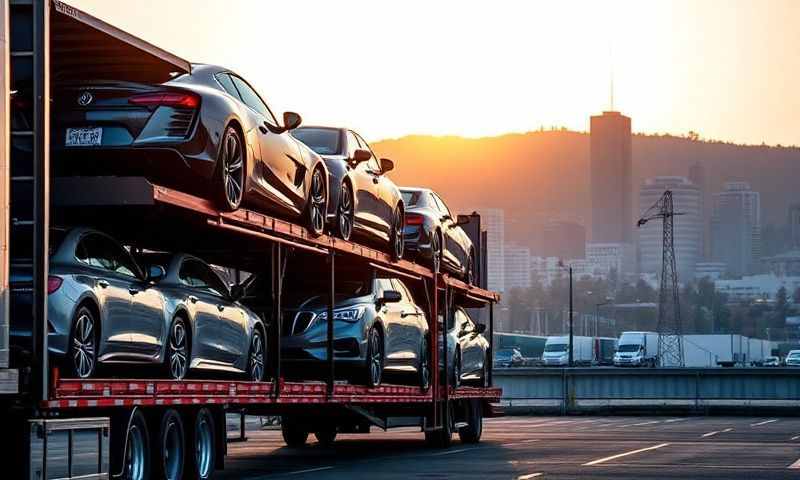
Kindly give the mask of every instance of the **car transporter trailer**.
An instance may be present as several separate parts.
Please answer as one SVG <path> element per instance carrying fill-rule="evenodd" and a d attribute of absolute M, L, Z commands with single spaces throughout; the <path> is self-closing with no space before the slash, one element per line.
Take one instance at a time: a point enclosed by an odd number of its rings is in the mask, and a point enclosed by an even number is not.
<path fill-rule="evenodd" d="M 500 389 L 491 387 L 491 369 L 485 387 L 453 387 L 442 366 L 448 364 L 444 321 L 453 305 L 486 309 L 491 352 L 494 304 L 500 296 L 405 260 L 393 262 L 389 255 L 368 247 L 325 235 L 314 238 L 304 227 L 247 209 L 221 213 L 212 202 L 134 177 L 53 178 L 50 173 L 50 93 L 54 83 L 65 79 L 87 77 L 160 82 L 192 68 L 190 63 L 58 0 L 1 0 L 3 100 L 0 105 L 0 265 L 0 402 L 3 430 L 0 440 L 5 478 L 51 479 L 56 478 L 124 478 L 145 472 L 172 477 L 184 467 L 183 478 L 207 478 L 215 469 L 223 469 L 227 444 L 225 412 L 281 416 L 284 437 L 290 446 L 300 446 L 311 432 L 323 443 L 332 443 L 337 433 L 367 433 L 371 427 L 419 426 L 430 444 L 447 447 L 455 431 L 467 442 L 479 441 L 483 416 L 499 415 Z M 270 321 L 267 334 L 271 381 L 134 379 L 130 378 L 62 379 L 49 360 L 47 342 L 48 232 L 52 226 L 86 225 L 107 231 L 137 248 L 166 249 L 195 253 L 223 266 L 268 276 L 271 293 L 268 311 L 257 312 Z M 371 388 L 338 381 L 334 362 L 333 313 L 338 263 L 402 277 L 427 303 L 431 344 L 432 383 L 429 389 L 389 384 Z M 312 274 L 330 277 L 327 329 L 327 362 L 320 381 L 287 381 L 282 371 L 280 349 L 283 285 L 288 258 Z M 16 263 L 12 244 L 16 230 L 33 229 L 32 294 L 31 356 L 9 359 L 8 333 L 15 311 L 9 311 L 9 263 Z M 33 125 L 18 121 L 20 109 L 30 109 Z"/>

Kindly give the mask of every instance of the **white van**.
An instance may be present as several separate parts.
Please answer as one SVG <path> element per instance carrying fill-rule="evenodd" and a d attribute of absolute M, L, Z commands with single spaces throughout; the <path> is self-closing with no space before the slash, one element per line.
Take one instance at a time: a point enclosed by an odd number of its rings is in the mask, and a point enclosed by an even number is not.
<path fill-rule="evenodd" d="M 617 350 L 613 362 L 615 366 L 630 366 L 634 367 L 645 366 L 651 366 L 653 367 L 658 365 L 658 333 L 652 332 L 623 332 L 619 338 Z"/>
<path fill-rule="evenodd" d="M 544 366 L 568 366 L 569 362 L 569 336 L 552 336 L 547 338 L 542 358 Z M 574 347 L 573 348 L 573 361 L 574 365 L 591 365 L 595 362 L 594 345 L 592 337 L 582 336 L 573 336 Z"/>

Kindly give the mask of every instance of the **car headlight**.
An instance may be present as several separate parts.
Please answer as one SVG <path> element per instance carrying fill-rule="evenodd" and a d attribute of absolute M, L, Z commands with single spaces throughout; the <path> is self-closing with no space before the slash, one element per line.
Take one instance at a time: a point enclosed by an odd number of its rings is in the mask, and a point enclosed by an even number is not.
<path fill-rule="evenodd" d="M 360 306 L 356 307 L 351 307 L 333 310 L 333 320 L 340 320 L 348 322 L 355 322 L 361 319 L 365 311 L 366 307 L 364 306 Z M 328 316 L 328 312 L 324 311 L 317 316 L 317 319 L 323 321 L 327 321 Z"/>

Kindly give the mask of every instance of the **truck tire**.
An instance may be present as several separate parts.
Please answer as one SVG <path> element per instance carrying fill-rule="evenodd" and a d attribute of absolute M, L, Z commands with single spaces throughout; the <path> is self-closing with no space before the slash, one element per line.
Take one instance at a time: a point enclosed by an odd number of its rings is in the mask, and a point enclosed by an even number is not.
<path fill-rule="evenodd" d="M 482 434 L 482 429 L 483 411 L 480 400 L 469 400 L 466 406 L 467 410 L 466 414 L 467 425 L 459 429 L 458 433 L 460 438 L 463 443 L 477 443 L 480 441 Z"/>
<path fill-rule="evenodd" d="M 452 442 L 452 436 L 453 430 L 452 425 L 452 410 L 450 416 L 450 421 L 443 422 L 443 426 L 440 428 L 435 430 L 425 431 L 425 440 L 428 446 L 435 448 L 449 448 Z"/>
<path fill-rule="evenodd" d="M 154 461 L 155 473 L 154 478 L 169 480 L 182 480 L 184 471 L 186 441 L 183 421 L 176 409 L 165 409 L 160 418 L 160 423 L 152 449 Z"/>
<path fill-rule="evenodd" d="M 284 417 L 281 418 L 281 430 L 283 438 L 287 446 L 291 448 L 298 448 L 302 447 L 306 444 L 309 434 L 308 429 L 300 423 L 296 422 L 290 417 Z"/>
<path fill-rule="evenodd" d="M 335 441 L 337 434 L 335 427 L 333 428 L 327 428 L 314 432 L 314 435 L 320 445 L 327 447 L 332 446 Z"/>
<path fill-rule="evenodd" d="M 187 456 L 186 463 L 186 474 L 185 478 L 193 480 L 205 480 L 212 477 L 216 464 L 216 437 L 214 417 L 208 408 L 202 408 L 196 412 L 190 412 L 186 415 L 184 423 L 187 427 L 186 444 L 185 451 Z"/>
<path fill-rule="evenodd" d="M 119 452 L 119 456 L 112 460 L 115 464 L 112 471 L 121 473 L 120 477 L 126 480 L 146 480 L 150 478 L 151 466 L 151 458 L 150 436 L 147 425 L 146 418 L 138 408 L 133 411 L 132 415 L 124 414 L 112 417 L 113 424 L 112 429 L 112 452 Z"/>

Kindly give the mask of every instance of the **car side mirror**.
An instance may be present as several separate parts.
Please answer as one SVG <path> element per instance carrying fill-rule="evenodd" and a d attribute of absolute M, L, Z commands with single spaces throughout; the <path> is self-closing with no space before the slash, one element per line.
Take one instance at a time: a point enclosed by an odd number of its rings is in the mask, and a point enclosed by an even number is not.
<path fill-rule="evenodd" d="M 400 292 L 393 290 L 384 291 L 382 297 L 379 299 L 379 303 L 383 304 L 392 303 L 399 303 L 402 299 Z"/>
<path fill-rule="evenodd" d="M 351 161 L 354 165 L 368 161 L 371 159 L 372 155 L 370 151 L 363 149 L 356 149 L 353 154 Z"/>
<path fill-rule="evenodd" d="M 476 324 L 476 326 L 475 331 L 479 334 L 483 334 L 486 330 L 487 326 L 484 324 Z"/>
<path fill-rule="evenodd" d="M 164 267 L 160 265 L 150 265 L 147 276 L 147 280 L 155 283 L 163 279 L 166 275 L 166 271 Z"/>
<path fill-rule="evenodd" d="M 295 129 L 300 126 L 302 122 L 302 117 L 297 113 L 288 111 L 283 113 L 283 122 L 285 131 L 289 131 Z"/>
<path fill-rule="evenodd" d="M 240 284 L 239 284 L 232 286 L 230 293 L 231 300 L 236 301 L 237 301 L 244 297 L 244 296 L 246 292 L 245 288 Z"/>
<path fill-rule="evenodd" d="M 380 161 L 381 170 L 383 174 L 385 174 L 394 169 L 394 162 L 391 160 L 387 158 L 381 158 Z"/>

